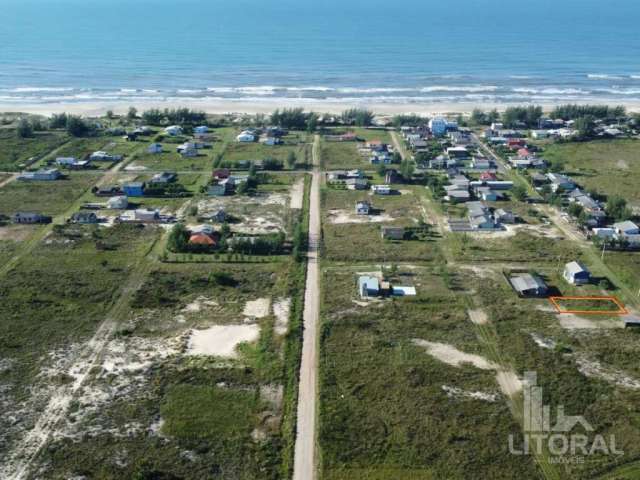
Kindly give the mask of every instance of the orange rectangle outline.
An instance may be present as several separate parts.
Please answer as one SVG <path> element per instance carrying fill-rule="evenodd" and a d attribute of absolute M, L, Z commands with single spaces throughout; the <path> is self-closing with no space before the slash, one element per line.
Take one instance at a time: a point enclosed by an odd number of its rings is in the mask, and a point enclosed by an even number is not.
<path fill-rule="evenodd" d="M 621 301 L 616 296 L 553 296 L 548 298 L 549 300 L 559 314 L 573 314 L 596 315 L 627 315 L 629 312 Z M 618 308 L 618 311 L 595 311 L 573 310 L 563 310 L 558 302 L 563 300 L 596 300 L 609 301 L 615 303 Z"/>

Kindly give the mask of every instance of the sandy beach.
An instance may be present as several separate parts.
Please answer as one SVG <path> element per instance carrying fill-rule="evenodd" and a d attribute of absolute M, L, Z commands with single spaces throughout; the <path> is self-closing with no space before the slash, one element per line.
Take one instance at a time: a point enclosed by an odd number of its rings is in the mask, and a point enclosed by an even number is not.
<path fill-rule="evenodd" d="M 357 102 L 338 102 L 298 99 L 282 98 L 280 99 L 267 99 L 260 101 L 239 101 L 229 100 L 217 101 L 207 100 L 157 101 L 117 102 L 71 102 L 49 103 L 0 103 L 0 112 L 20 112 L 33 114 L 50 115 L 54 113 L 66 112 L 89 117 L 100 117 L 110 110 L 117 114 L 125 114 L 131 105 L 141 111 L 153 108 L 171 108 L 186 107 L 212 114 L 245 113 L 250 114 L 268 114 L 279 108 L 301 107 L 308 111 L 336 114 L 353 107 L 370 109 L 379 115 L 416 114 L 427 116 L 438 114 L 468 114 L 476 107 L 486 111 L 496 108 L 500 112 L 510 106 L 520 105 L 524 103 L 425 103 L 385 103 L 361 101 Z M 623 104 L 629 112 L 640 112 L 640 101 L 634 102 L 618 102 L 614 104 Z M 611 102 L 591 100 L 586 102 L 570 102 L 594 104 L 615 105 Z M 542 106 L 546 112 L 552 110 L 557 104 L 534 103 Z"/>

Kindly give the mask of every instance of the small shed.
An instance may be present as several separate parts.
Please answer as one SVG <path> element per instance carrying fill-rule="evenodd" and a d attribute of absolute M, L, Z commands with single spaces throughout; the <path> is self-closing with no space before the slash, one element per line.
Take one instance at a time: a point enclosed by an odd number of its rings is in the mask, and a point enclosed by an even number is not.
<path fill-rule="evenodd" d="M 145 186 L 144 182 L 131 182 L 123 185 L 123 191 L 126 196 L 131 197 L 140 197 L 144 196 L 144 190 Z"/>
<path fill-rule="evenodd" d="M 378 296 L 380 289 L 380 283 L 378 278 L 370 276 L 360 276 L 358 282 L 358 287 L 360 296 L 364 298 L 369 297 Z"/>
<path fill-rule="evenodd" d="M 566 264 L 564 269 L 563 276 L 568 283 L 575 285 L 581 285 L 588 284 L 591 279 L 591 273 L 581 262 L 577 261 L 573 261 Z"/>
<path fill-rule="evenodd" d="M 358 215 L 369 215 L 371 209 L 371 205 L 369 202 L 365 201 L 358 201 L 356 204 L 355 209 L 355 213 Z"/>
<path fill-rule="evenodd" d="M 549 289 L 546 284 L 538 275 L 529 273 L 519 273 L 511 276 L 509 280 L 512 286 L 519 295 L 529 297 L 542 297 L 546 295 Z"/>

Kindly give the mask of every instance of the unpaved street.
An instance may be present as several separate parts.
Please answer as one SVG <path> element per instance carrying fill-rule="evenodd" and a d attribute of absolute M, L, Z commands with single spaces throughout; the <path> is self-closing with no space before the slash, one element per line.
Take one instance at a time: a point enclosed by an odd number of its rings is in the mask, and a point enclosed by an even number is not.
<path fill-rule="evenodd" d="M 318 264 L 319 242 L 321 233 L 320 218 L 320 188 L 321 174 L 319 166 L 319 137 L 316 136 L 313 147 L 313 159 L 314 165 L 310 195 L 309 240 L 308 260 L 303 317 L 304 324 L 303 345 L 301 364 L 297 416 L 297 434 L 295 446 L 294 471 L 293 480 L 314 480 L 316 476 L 316 416 L 318 356 L 319 288 L 319 275 Z"/>

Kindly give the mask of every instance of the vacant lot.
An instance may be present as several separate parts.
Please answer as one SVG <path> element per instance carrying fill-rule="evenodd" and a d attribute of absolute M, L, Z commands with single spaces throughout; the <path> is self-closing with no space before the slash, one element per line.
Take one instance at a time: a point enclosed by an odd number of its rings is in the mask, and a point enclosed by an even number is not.
<path fill-rule="evenodd" d="M 31 159 L 40 157 L 48 153 L 65 142 L 68 138 L 65 134 L 58 132 L 36 132 L 32 138 L 18 138 L 15 130 L 11 129 L 0 129 L 0 170 L 5 171 L 18 171 L 22 169 L 20 165 L 24 164 Z"/>
<path fill-rule="evenodd" d="M 55 215 L 62 213 L 88 189 L 95 183 L 100 174 L 94 173 L 85 173 L 67 172 L 67 178 L 54 181 L 14 181 L 0 189 L 0 214 L 11 215 L 17 211 L 33 211 L 44 214 Z"/>
<path fill-rule="evenodd" d="M 321 365 L 320 445 L 322 450 L 322 478 L 335 480 L 404 478 L 417 479 L 453 478 L 537 478 L 537 470 L 532 457 L 516 457 L 508 453 L 506 438 L 520 428 L 512 417 L 492 370 L 484 370 L 465 363 L 454 365 L 456 358 L 485 358 L 486 353 L 466 315 L 463 294 L 446 287 L 441 274 L 424 269 L 400 270 L 396 281 L 414 283 L 419 296 L 361 304 L 356 292 L 356 268 L 324 274 Z M 439 346 L 435 353 L 429 353 L 422 344 Z"/>
<path fill-rule="evenodd" d="M 576 181 L 587 189 L 595 191 L 605 195 L 618 195 L 622 196 L 635 206 L 640 206 L 640 190 L 637 185 L 640 180 L 640 140 L 601 140 L 592 142 L 576 143 L 554 144 L 545 148 L 544 154 L 549 160 L 562 162 L 565 169 Z"/>
<path fill-rule="evenodd" d="M 347 260 L 360 261 L 364 260 L 381 261 L 425 260 L 433 259 L 437 254 L 437 235 L 433 228 L 423 222 L 424 215 L 419 198 L 425 189 L 419 187 L 399 186 L 402 193 L 387 196 L 371 195 L 369 191 L 360 192 L 328 188 L 324 190 L 322 196 L 324 216 L 323 223 L 323 241 L 325 257 L 330 260 Z M 406 228 L 407 240 L 394 240 L 382 239 L 381 230 L 383 226 L 393 226 Z M 375 209 L 370 215 L 355 215 L 355 203 L 360 200 L 369 200 Z"/>
<path fill-rule="evenodd" d="M 298 132 L 293 132 L 283 138 L 284 145 L 269 146 L 258 142 L 248 143 L 239 143 L 234 140 L 228 143 L 224 151 L 223 159 L 223 163 L 233 167 L 237 161 L 244 160 L 256 161 L 270 157 L 285 162 L 291 152 L 295 153 L 298 164 L 311 163 L 310 158 L 310 138 L 306 133 Z"/>

